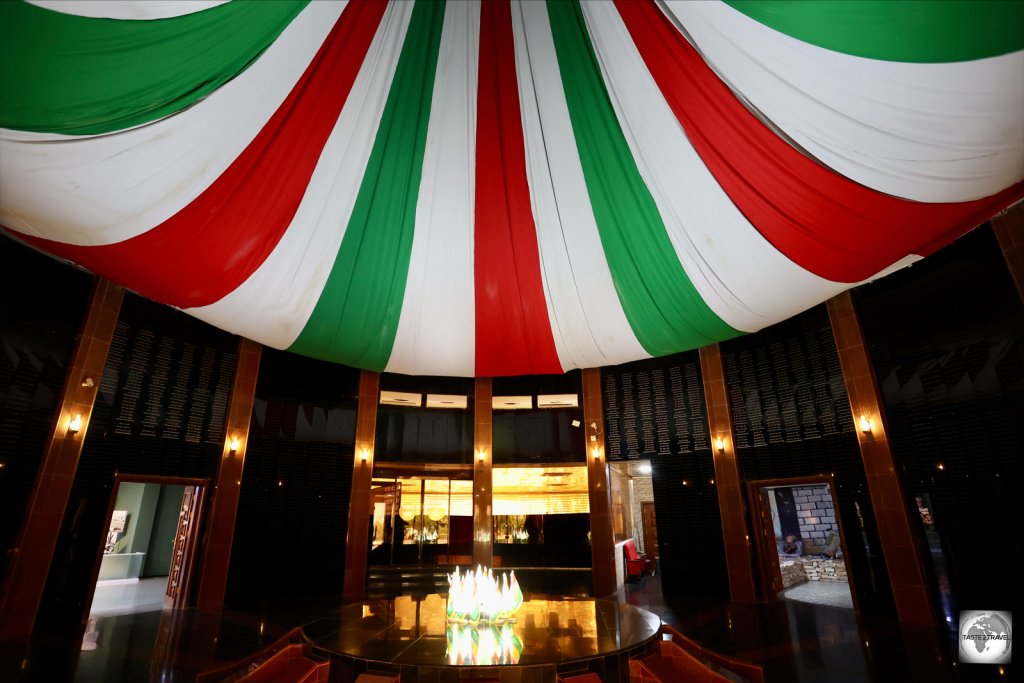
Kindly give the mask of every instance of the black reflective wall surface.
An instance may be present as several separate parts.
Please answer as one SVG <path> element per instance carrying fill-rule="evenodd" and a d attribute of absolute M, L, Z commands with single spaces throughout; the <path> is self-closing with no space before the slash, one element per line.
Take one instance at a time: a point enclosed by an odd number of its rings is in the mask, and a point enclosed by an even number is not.
<path fill-rule="evenodd" d="M 957 622 L 957 609 L 1011 609 L 1019 592 L 1010 590 L 1024 574 L 1020 501 L 1024 478 L 1024 309 L 990 227 L 986 225 L 915 265 L 855 291 L 855 300 L 884 402 L 888 431 L 914 523 L 919 525 L 932 561 L 934 595 L 945 614 Z"/>
<path fill-rule="evenodd" d="M 0 521 L 0 575 L 5 572 L 9 549 L 15 544 L 54 417 L 69 362 L 94 282 L 92 276 L 34 251 L 5 237 L 0 237 Z"/>
<path fill-rule="evenodd" d="M 343 580 L 348 511 L 352 477 L 359 371 L 264 347 L 262 351 L 229 572 L 226 605 L 242 607 L 260 602 L 318 595 L 340 595 Z"/>

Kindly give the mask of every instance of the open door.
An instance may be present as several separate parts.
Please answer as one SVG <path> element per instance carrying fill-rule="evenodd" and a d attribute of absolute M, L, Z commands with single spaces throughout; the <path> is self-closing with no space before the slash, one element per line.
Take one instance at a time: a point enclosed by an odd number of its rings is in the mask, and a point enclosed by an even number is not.
<path fill-rule="evenodd" d="M 779 563 L 776 551 L 776 542 L 773 521 L 771 517 L 771 506 L 768 500 L 769 491 L 764 488 L 748 485 L 748 495 L 751 500 L 751 509 L 753 513 L 755 550 L 758 558 L 763 596 L 764 601 L 774 601 L 780 599 L 779 595 L 783 589 L 783 582 Z"/>
<path fill-rule="evenodd" d="M 785 599 L 847 608 L 858 609 L 852 573 L 848 565 L 849 556 L 834 484 L 830 475 L 747 482 L 747 490 L 751 513 L 752 529 L 763 600 L 772 601 Z"/>
<path fill-rule="evenodd" d="M 657 560 L 659 557 L 657 529 L 655 511 L 655 505 L 653 501 L 646 501 L 641 503 L 641 512 L 643 528 L 644 544 L 644 553 L 650 558 Z"/>
<path fill-rule="evenodd" d="M 114 478 L 103 537 L 99 540 L 90 591 L 84 607 L 83 623 L 114 614 L 188 607 L 199 539 L 206 480 L 118 473 Z"/>
<path fill-rule="evenodd" d="M 200 516 L 203 498 L 200 494 L 203 487 L 196 485 L 186 486 L 182 500 L 165 597 L 165 608 L 180 609 L 185 607 L 186 596 L 190 595 L 192 573 L 190 570 L 194 563 L 197 542 L 197 522 Z"/>

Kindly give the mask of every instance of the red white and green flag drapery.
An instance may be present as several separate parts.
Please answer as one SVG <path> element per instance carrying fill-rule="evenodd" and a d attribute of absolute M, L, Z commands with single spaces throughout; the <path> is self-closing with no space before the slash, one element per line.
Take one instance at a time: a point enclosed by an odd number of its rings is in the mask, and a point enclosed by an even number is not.
<path fill-rule="evenodd" d="M 359 367 L 415 374 L 480 376 L 559 372 L 672 353 L 763 328 L 935 250 L 1022 197 L 1024 169 L 1024 2 L 613 2 L 265 1 L 0 3 L 0 223 L 13 236 L 232 332 L 277 347 Z"/>

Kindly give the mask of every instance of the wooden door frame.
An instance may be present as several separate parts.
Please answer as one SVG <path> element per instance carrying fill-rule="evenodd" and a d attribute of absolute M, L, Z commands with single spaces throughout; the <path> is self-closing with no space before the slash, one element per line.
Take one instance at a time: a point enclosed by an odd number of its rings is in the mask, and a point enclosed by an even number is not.
<path fill-rule="evenodd" d="M 843 555 L 842 559 L 846 568 L 849 588 L 855 614 L 860 612 L 857 592 L 855 588 L 854 576 L 849 563 L 850 553 L 840 513 L 840 508 L 834 478 L 831 474 L 820 474 L 807 476 L 747 481 L 746 486 L 748 504 L 751 512 L 752 535 L 755 541 L 755 552 L 759 558 L 756 564 L 760 573 L 761 585 L 765 601 L 775 601 L 777 597 L 769 594 L 770 577 L 766 575 L 765 561 L 774 560 L 777 567 L 779 563 L 777 548 L 773 545 L 770 551 L 764 547 L 764 530 L 756 527 L 758 516 L 756 512 L 759 503 L 757 494 L 760 489 L 808 485 L 827 485 L 832 499 Z M 774 539 L 774 529 L 770 529 L 771 535 Z"/>
<path fill-rule="evenodd" d="M 205 478 L 193 478 L 121 473 L 115 473 L 114 480 L 105 517 L 105 524 L 97 543 L 98 549 L 81 620 L 83 625 L 87 623 L 90 614 L 103 556 L 103 550 L 112 515 L 116 505 L 118 491 L 122 483 L 132 483 L 193 486 L 197 488 L 196 501 L 193 521 L 186 544 L 186 558 L 183 562 L 182 587 L 178 592 L 173 609 L 184 609 L 192 604 L 190 592 L 197 565 L 196 551 L 199 539 L 199 531 L 202 527 L 202 516 L 205 510 L 206 495 L 210 480 Z"/>

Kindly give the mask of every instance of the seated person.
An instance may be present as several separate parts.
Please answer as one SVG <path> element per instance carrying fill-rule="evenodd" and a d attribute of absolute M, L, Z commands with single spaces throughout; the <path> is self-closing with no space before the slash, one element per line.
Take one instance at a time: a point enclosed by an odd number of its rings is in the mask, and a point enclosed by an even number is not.
<path fill-rule="evenodd" d="M 785 542 L 782 546 L 782 552 L 786 554 L 794 554 L 798 553 L 798 546 L 796 537 L 791 534 L 786 536 Z"/>
<path fill-rule="evenodd" d="M 837 559 L 842 557 L 842 551 L 840 545 L 840 539 L 838 533 L 832 532 L 829 538 L 829 542 L 822 551 L 823 556 L 833 559 Z"/>

